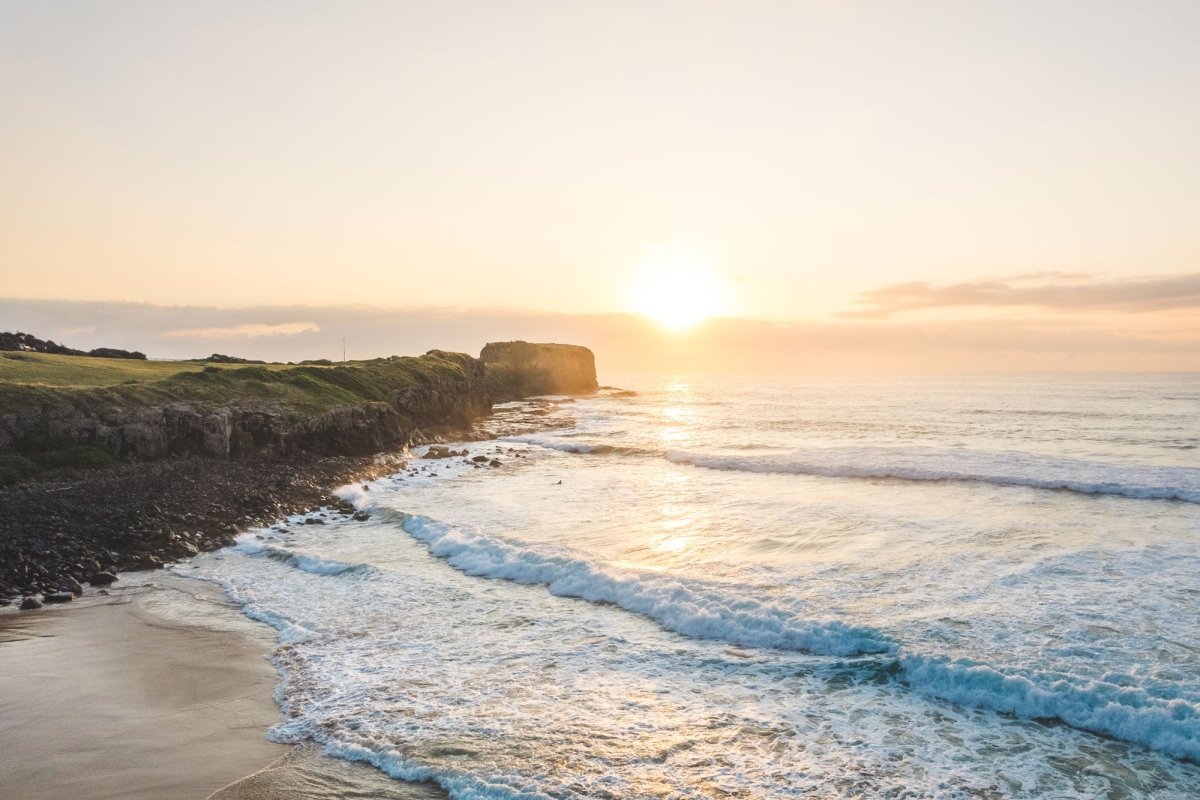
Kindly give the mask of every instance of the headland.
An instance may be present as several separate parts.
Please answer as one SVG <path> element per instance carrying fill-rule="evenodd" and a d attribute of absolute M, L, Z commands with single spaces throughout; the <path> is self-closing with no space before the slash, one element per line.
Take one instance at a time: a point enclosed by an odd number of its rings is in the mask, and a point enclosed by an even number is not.
<path fill-rule="evenodd" d="M 325 503 L 332 487 L 397 470 L 405 447 L 465 435 L 497 405 L 536 395 L 586 393 L 597 389 L 594 356 L 586 347 L 505 341 L 486 345 L 480 357 L 435 350 L 418 357 L 394 357 L 347 363 L 253 364 L 215 355 L 212 361 L 164 362 L 16 350 L 0 353 L 0 534 L 0 604 L 16 603 L 30 608 L 79 596 L 85 583 L 105 586 L 118 571 L 145 569 L 229 544 L 238 531 Z"/>

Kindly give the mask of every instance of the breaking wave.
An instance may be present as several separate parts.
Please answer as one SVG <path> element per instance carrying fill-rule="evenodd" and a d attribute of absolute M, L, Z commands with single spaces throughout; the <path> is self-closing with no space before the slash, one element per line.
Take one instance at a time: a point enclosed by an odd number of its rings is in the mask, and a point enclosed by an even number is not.
<path fill-rule="evenodd" d="M 797 650 L 815 654 L 843 656 L 891 652 L 895 645 L 878 631 L 834 621 L 807 620 L 780 606 L 745 596 L 732 596 L 718 586 L 683 581 L 662 575 L 619 570 L 562 551 L 523 545 L 503 538 L 465 531 L 421 516 L 402 514 L 403 530 L 428 546 L 430 553 L 469 575 L 546 586 L 552 594 L 617 605 L 623 609 L 649 617 L 668 630 L 696 638 L 721 640 L 744 646 Z"/>

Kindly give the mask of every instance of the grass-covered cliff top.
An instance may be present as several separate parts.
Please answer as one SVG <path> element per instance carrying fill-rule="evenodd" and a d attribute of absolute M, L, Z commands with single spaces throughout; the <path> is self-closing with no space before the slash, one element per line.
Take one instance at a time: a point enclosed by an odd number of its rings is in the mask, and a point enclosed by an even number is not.
<path fill-rule="evenodd" d="M 463 377 L 472 359 L 464 354 L 434 351 L 421 357 L 395 357 L 330 366 L 274 364 L 209 364 L 185 361 L 147 361 L 15 352 L 0 352 L 0 408 L 9 413 L 51 406 L 64 406 L 93 411 L 113 410 L 186 402 L 203 407 L 230 405 L 278 405 L 307 414 L 370 401 L 386 401 L 394 389 L 408 385 L 425 385 L 440 378 Z"/>

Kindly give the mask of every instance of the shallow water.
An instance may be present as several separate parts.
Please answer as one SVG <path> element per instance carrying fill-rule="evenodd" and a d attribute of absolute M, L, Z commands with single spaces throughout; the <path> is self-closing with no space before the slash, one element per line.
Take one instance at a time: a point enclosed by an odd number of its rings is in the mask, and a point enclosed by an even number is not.
<path fill-rule="evenodd" d="M 1193 375 L 735 384 L 720 380 L 626 381 L 636 396 L 613 392 L 536 409 L 540 433 L 513 423 L 519 405 L 494 424 L 502 439 L 458 445 L 503 463 L 482 468 L 463 459 L 415 460 L 411 470 L 344 493 L 372 517 L 361 523 L 329 511 L 322 526 L 299 519 L 245 535 L 237 547 L 197 558 L 179 573 L 220 582 L 251 616 L 278 629 L 279 700 L 288 717 L 271 735 L 284 742 L 317 741 L 331 755 L 371 763 L 398 779 L 434 781 L 456 798 L 573 797 L 1194 797 L 1200 781 L 1200 380 Z"/>

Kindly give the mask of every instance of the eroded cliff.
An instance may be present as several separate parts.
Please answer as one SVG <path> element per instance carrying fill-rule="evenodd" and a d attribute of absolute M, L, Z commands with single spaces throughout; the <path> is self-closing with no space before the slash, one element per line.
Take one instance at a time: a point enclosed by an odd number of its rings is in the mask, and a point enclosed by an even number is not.
<path fill-rule="evenodd" d="M 593 353 L 581 346 L 508 342 L 487 344 L 480 357 L 434 350 L 421 357 L 395 357 L 332 367 L 209 369 L 144 384 L 99 388 L 8 386 L 0 398 L 0 455 L 45 459 L 48 453 L 89 454 L 123 460 L 147 460 L 188 453 L 239 460 L 266 460 L 298 454 L 327 455 L 366 455 L 445 435 L 490 412 L 492 405 L 536 394 L 593 392 L 597 386 Z"/>

